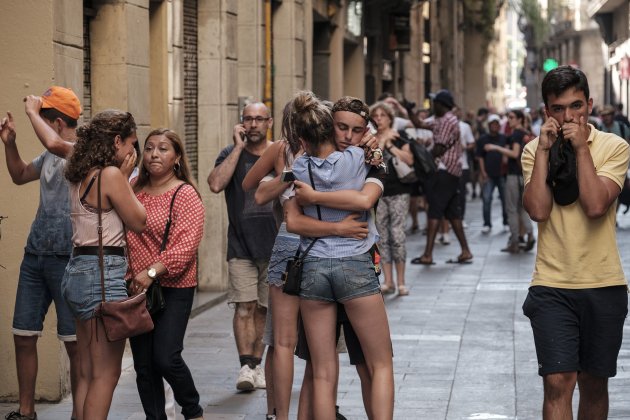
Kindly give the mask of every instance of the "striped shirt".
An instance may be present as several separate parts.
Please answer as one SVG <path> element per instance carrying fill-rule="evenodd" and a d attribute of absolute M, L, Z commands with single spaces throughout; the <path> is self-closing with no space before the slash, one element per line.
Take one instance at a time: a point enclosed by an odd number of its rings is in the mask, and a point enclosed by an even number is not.
<path fill-rule="evenodd" d="M 432 126 L 433 136 L 433 140 L 435 144 L 443 144 L 446 148 L 446 152 L 439 158 L 439 162 L 443 165 L 450 174 L 458 177 L 462 175 L 462 165 L 460 159 L 462 154 L 462 150 L 460 146 L 460 137 L 459 122 L 456 116 L 450 110 L 446 114 L 441 117 L 435 117 L 434 121 L 428 123 Z"/>
<path fill-rule="evenodd" d="M 361 190 L 365 183 L 367 175 L 371 167 L 365 164 L 364 150 L 350 145 L 344 152 L 336 151 L 332 153 L 324 159 L 304 155 L 297 158 L 293 165 L 293 172 L 297 180 L 304 182 L 311 186 L 308 167 L 310 161 L 315 189 L 319 191 Z M 367 238 L 362 240 L 335 236 L 321 237 L 314 245 L 309 252 L 309 256 L 324 258 L 338 258 L 359 255 L 368 251 L 376 241 L 377 237 L 376 229 L 369 227 L 369 232 Z M 353 212 L 335 209 L 319 205 L 321 212 L 321 219 L 325 221 L 334 222 L 340 221 Z M 317 219 L 317 206 L 305 206 L 303 210 L 305 215 Z M 301 250 L 306 249 L 314 239 L 301 237 Z M 369 225 L 374 225 L 373 218 L 368 218 L 368 212 L 364 211 L 358 220 L 367 221 Z"/>

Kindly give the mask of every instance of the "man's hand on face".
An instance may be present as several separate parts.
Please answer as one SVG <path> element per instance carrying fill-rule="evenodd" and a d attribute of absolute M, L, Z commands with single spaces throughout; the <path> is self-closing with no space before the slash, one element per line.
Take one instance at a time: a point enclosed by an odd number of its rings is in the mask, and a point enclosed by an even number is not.
<path fill-rule="evenodd" d="M 539 143 L 538 148 L 542 148 L 542 150 L 548 151 L 551 147 L 554 142 L 557 138 L 561 127 L 559 123 L 556 119 L 552 117 L 547 114 L 547 118 L 541 128 L 539 139 Z"/>
<path fill-rule="evenodd" d="M 25 111 L 27 115 L 36 115 L 40 112 L 42 105 L 42 101 L 40 97 L 35 95 L 29 95 L 24 98 L 25 106 Z"/>
<path fill-rule="evenodd" d="M 242 124 L 237 124 L 234 126 L 233 133 L 233 140 L 235 147 L 244 147 L 245 143 L 246 133 L 247 130 L 245 128 Z"/>
<path fill-rule="evenodd" d="M 578 121 L 565 122 L 562 127 L 562 130 L 564 138 L 570 141 L 574 149 L 578 150 L 579 149 L 587 146 L 587 141 L 590 134 L 590 129 L 588 125 L 585 117 L 581 115 Z"/>

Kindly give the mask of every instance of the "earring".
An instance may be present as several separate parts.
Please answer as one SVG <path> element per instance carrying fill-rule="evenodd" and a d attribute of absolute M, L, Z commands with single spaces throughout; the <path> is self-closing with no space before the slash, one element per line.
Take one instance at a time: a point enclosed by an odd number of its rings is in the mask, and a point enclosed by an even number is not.
<path fill-rule="evenodd" d="M 181 168 L 181 166 L 179 162 L 176 162 L 174 165 L 173 170 L 174 168 L 174 172 L 179 173 L 179 172 Z"/>

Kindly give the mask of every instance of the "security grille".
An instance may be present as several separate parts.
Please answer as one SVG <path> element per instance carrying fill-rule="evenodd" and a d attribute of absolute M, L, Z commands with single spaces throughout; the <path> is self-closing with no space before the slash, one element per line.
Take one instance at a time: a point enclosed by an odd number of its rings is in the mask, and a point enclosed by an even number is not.
<path fill-rule="evenodd" d="M 86 122 L 90 120 L 92 115 L 91 100 L 91 54 L 90 31 L 90 22 L 95 15 L 95 10 L 93 9 L 91 0 L 84 0 L 83 27 L 83 51 L 84 55 L 83 60 L 83 93 L 82 108 L 83 122 Z"/>
<path fill-rule="evenodd" d="M 185 114 L 184 119 L 185 127 L 184 132 L 186 151 L 194 178 L 197 179 L 198 163 L 198 103 L 197 99 L 198 93 L 197 29 L 197 0 L 184 0 L 184 108 Z"/>

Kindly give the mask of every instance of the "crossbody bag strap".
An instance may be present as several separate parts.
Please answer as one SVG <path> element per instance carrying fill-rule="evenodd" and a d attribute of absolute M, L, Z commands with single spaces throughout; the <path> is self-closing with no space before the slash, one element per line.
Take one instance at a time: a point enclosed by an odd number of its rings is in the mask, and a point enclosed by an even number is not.
<path fill-rule="evenodd" d="M 306 257 L 313 246 L 318 240 L 320 238 L 315 238 L 309 245 L 303 253 L 302 253 L 300 258 L 303 260 Z M 312 186 L 313 190 L 316 190 L 312 173 L 311 164 L 310 160 L 309 159 L 308 165 L 308 169 L 310 181 Z M 321 210 L 319 205 L 316 205 L 318 217 L 319 220 L 322 220 L 321 215 Z M 299 253 L 299 248 L 298 251 Z"/>
<path fill-rule="evenodd" d="M 160 248 L 159 253 L 161 253 L 165 250 L 168 240 L 168 238 L 172 221 L 172 213 L 175 200 L 176 196 L 179 191 L 183 186 L 187 185 L 187 183 L 181 183 L 174 193 L 170 203 L 169 214 L 167 219 L 163 236 Z"/>
<path fill-rule="evenodd" d="M 97 174 L 97 202 L 98 224 L 97 230 L 98 232 L 98 251 L 100 274 L 101 290 L 101 294 L 102 302 L 106 302 L 105 295 L 104 268 L 103 243 L 102 230 L 103 232 L 102 221 L 102 213 L 101 190 L 101 170 L 99 170 Z"/>

